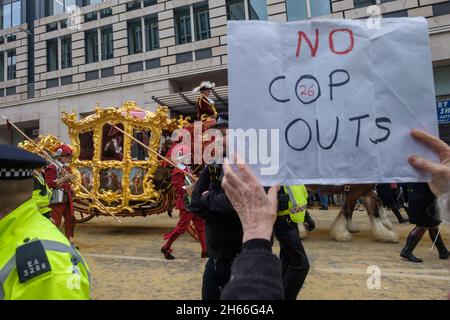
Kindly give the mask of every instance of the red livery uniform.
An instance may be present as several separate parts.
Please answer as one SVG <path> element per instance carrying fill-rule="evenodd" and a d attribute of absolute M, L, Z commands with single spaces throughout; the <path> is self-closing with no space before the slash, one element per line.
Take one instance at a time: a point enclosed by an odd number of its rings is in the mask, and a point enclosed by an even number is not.
<path fill-rule="evenodd" d="M 185 185 L 185 176 L 184 172 L 190 172 L 190 170 L 187 166 L 184 170 L 177 168 L 174 169 L 171 176 L 172 184 L 174 188 L 176 197 L 176 207 L 179 211 L 180 217 L 178 222 L 175 228 L 164 236 L 166 242 L 161 249 L 161 250 L 167 259 L 175 259 L 170 253 L 174 250 L 170 247 L 176 239 L 186 231 L 191 221 L 193 221 L 198 234 L 202 250 L 202 257 L 206 256 L 205 226 L 204 221 L 200 218 L 187 210 L 185 206 L 185 198 L 187 195 L 187 191 L 183 188 Z"/>

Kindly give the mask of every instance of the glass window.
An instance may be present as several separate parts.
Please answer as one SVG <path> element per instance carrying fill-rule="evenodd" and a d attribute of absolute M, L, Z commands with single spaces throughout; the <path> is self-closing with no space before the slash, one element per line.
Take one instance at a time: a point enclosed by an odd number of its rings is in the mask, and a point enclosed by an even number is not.
<path fill-rule="evenodd" d="M 196 60 L 200 60 L 207 59 L 212 57 L 212 49 L 210 48 L 205 48 L 207 49 L 202 49 L 195 51 L 195 54 Z"/>
<path fill-rule="evenodd" d="M 249 10 L 249 19 L 252 20 L 267 20 L 267 5 L 265 0 L 249 0 L 248 6 Z M 317 1 L 321 2 L 318 0 L 314 0 L 314 2 Z M 328 2 L 330 0 L 324 0 Z"/>
<path fill-rule="evenodd" d="M 209 4 L 205 3 L 195 8 L 194 6 L 195 27 L 196 35 L 196 39 L 197 41 L 206 39 L 210 38 L 210 34 L 209 13 L 208 5 Z"/>
<path fill-rule="evenodd" d="M 95 4 L 100 3 L 104 0 L 83 0 L 82 2 L 82 6 L 86 6 Z"/>
<path fill-rule="evenodd" d="M 67 28 L 68 24 L 68 19 L 64 19 L 60 21 L 60 25 L 61 29 Z"/>
<path fill-rule="evenodd" d="M 178 10 L 175 14 L 175 27 L 177 44 L 182 44 L 187 43 L 192 41 L 191 28 L 190 12 L 189 7 L 183 7 L 182 9 Z"/>
<path fill-rule="evenodd" d="M 399 11 L 387 13 L 382 15 L 384 17 L 382 18 L 386 18 L 403 17 L 408 17 L 408 15 L 407 10 L 401 10 Z"/>
<path fill-rule="evenodd" d="M 111 77 L 114 76 L 114 67 L 109 67 L 111 68 L 105 68 L 101 69 L 101 78 Z"/>
<path fill-rule="evenodd" d="M 46 31 L 49 32 L 54 31 L 58 29 L 58 25 L 57 22 L 52 22 L 54 23 L 47 24 L 46 27 Z"/>
<path fill-rule="evenodd" d="M 59 14 L 64 12 L 64 5 L 63 1 L 57 0 L 53 0 L 53 15 Z"/>
<path fill-rule="evenodd" d="M 59 14 L 65 12 L 67 12 L 70 7 L 76 6 L 76 0 L 45 0 L 45 15 L 48 16 Z"/>
<path fill-rule="evenodd" d="M 84 15 L 85 21 L 86 22 L 93 21 L 98 19 L 98 16 L 96 11 L 92 12 L 90 12 Z"/>
<path fill-rule="evenodd" d="M 434 82 L 435 86 L 436 96 L 445 96 L 449 95 L 450 97 L 450 66 L 444 66 L 440 67 L 435 67 L 434 70 Z"/>
<path fill-rule="evenodd" d="M 438 3 L 440 4 L 434 4 L 432 7 L 434 17 L 435 16 L 446 15 L 450 14 L 450 2 L 446 1 L 448 2 Z"/>
<path fill-rule="evenodd" d="M 193 60 L 193 56 L 191 51 L 183 53 L 181 53 L 176 55 L 176 63 L 179 64 L 183 63 L 192 62 Z"/>
<path fill-rule="evenodd" d="M 4 29 L 20 25 L 22 23 L 21 14 L 22 14 L 21 9 L 21 0 L 7 0 L 3 2 L 3 6 L 0 6 L 0 28 Z"/>
<path fill-rule="evenodd" d="M 64 0 L 64 6 L 65 11 L 68 11 L 68 7 L 69 8 L 76 6 L 76 0 Z"/>
<path fill-rule="evenodd" d="M 12 3 L 12 26 L 17 26 L 21 24 L 21 1 L 17 1 Z"/>
<path fill-rule="evenodd" d="M 79 135 L 80 147 L 80 151 L 79 160 L 84 161 L 89 161 L 93 159 L 94 153 L 94 146 L 93 135 L 94 135 L 93 131 L 87 131 L 89 132 L 80 133 Z"/>
<path fill-rule="evenodd" d="M 90 71 L 85 73 L 85 77 L 86 81 L 97 80 L 99 77 L 99 71 L 97 70 L 92 70 L 94 71 Z"/>
<path fill-rule="evenodd" d="M 102 61 L 106 60 L 111 59 L 114 57 L 113 50 L 113 31 L 111 26 L 107 27 L 106 27 L 101 30 L 101 41 Z"/>
<path fill-rule="evenodd" d="M 143 3 L 144 3 L 144 7 L 157 4 L 157 0 L 144 0 Z"/>
<path fill-rule="evenodd" d="M 353 0 L 354 2 L 354 7 L 357 8 L 366 7 L 372 5 L 376 5 L 376 0 Z"/>
<path fill-rule="evenodd" d="M 58 39 L 47 40 L 47 70 L 48 72 L 58 70 Z"/>
<path fill-rule="evenodd" d="M 314 17 L 329 15 L 331 12 L 331 4 L 329 0 L 310 0 L 311 16 Z"/>
<path fill-rule="evenodd" d="M 286 0 L 287 14 L 287 20 L 290 21 L 294 21 L 307 19 L 308 15 L 307 14 L 306 0 Z"/>
<path fill-rule="evenodd" d="M 152 59 L 146 60 L 146 69 L 148 70 L 156 68 L 159 68 L 161 65 L 160 58 L 154 58 L 156 59 Z"/>
<path fill-rule="evenodd" d="M 130 55 L 139 53 L 143 52 L 142 37 L 142 25 L 141 20 L 136 20 L 138 21 L 133 21 L 128 23 L 128 49 Z"/>
<path fill-rule="evenodd" d="M 228 20 L 245 20 L 245 7 L 244 0 L 228 0 L 227 3 L 227 16 Z"/>
<path fill-rule="evenodd" d="M 4 8 L 1 4 L 0 2 L 0 29 L 3 29 L 4 25 L 4 16 L 3 12 Z M 0 92 L 2 91 L 1 89 Z"/>
<path fill-rule="evenodd" d="M 10 50 L 12 51 L 8 51 L 7 56 L 7 80 L 11 80 L 16 79 L 16 51 L 14 50 Z"/>
<path fill-rule="evenodd" d="M 96 29 L 90 31 L 86 31 L 85 36 L 86 63 L 89 63 L 98 62 L 99 57 L 98 56 L 98 34 Z"/>
<path fill-rule="evenodd" d="M 70 74 L 70 76 L 61 77 L 61 86 L 68 85 L 72 84 L 73 82 L 73 78 Z"/>
<path fill-rule="evenodd" d="M 112 8 L 106 8 L 100 11 L 100 18 L 104 18 L 107 17 L 112 16 L 113 12 L 112 13 Z"/>
<path fill-rule="evenodd" d="M 133 10 L 140 9 L 141 7 L 141 2 L 137 0 L 133 0 L 135 1 L 128 2 L 126 5 L 126 7 L 127 11 L 131 11 Z"/>
<path fill-rule="evenodd" d="M 11 4 L 5 4 L 7 5 L 3 5 L 3 29 L 5 29 L 11 27 L 12 21 L 12 8 Z"/>
<path fill-rule="evenodd" d="M 146 40 L 146 51 L 154 50 L 155 49 L 159 48 L 159 38 L 158 21 L 156 17 L 152 17 L 154 18 L 149 18 L 145 20 Z"/>
<path fill-rule="evenodd" d="M 115 160 L 122 161 L 123 157 L 123 150 L 124 144 L 123 134 L 111 125 L 106 123 L 103 127 L 102 144 L 102 154 L 101 161 L 108 160 Z M 114 124 L 123 131 L 124 129 L 123 124 Z"/>
<path fill-rule="evenodd" d="M 0 82 L 4 81 L 5 66 L 5 62 L 4 53 L 2 52 L 0 52 Z"/>
<path fill-rule="evenodd" d="M 61 65 L 62 69 L 64 69 L 72 67 L 72 58 L 71 54 L 72 52 L 71 41 L 71 37 L 69 36 L 61 39 Z"/>

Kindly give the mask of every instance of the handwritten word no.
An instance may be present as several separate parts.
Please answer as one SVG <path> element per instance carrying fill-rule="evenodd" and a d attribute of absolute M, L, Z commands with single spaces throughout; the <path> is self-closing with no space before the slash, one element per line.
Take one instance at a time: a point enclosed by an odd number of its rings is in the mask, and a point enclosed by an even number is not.
<path fill-rule="evenodd" d="M 337 29 L 332 29 L 329 33 L 329 48 L 332 53 L 339 55 L 345 55 L 352 51 L 354 47 L 354 36 L 353 31 L 347 28 L 341 28 Z M 319 48 L 319 30 L 317 27 L 315 30 L 315 37 L 314 46 L 308 36 L 302 31 L 298 32 L 298 40 L 296 52 L 296 57 L 299 57 L 301 53 L 302 41 L 304 39 L 309 47 L 311 52 L 311 57 L 315 57 L 317 52 Z M 334 35 L 338 33 L 344 33 L 348 35 L 349 43 L 347 47 L 343 50 L 337 50 L 335 46 L 335 39 Z"/>

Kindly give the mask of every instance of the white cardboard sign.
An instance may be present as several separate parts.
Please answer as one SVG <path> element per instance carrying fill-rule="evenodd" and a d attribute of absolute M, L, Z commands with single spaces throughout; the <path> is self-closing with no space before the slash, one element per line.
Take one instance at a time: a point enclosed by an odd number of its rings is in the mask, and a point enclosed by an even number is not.
<path fill-rule="evenodd" d="M 251 21 L 228 22 L 229 99 L 230 129 L 266 129 L 268 133 L 278 131 L 278 137 L 262 139 L 257 143 L 247 144 L 246 152 L 267 150 L 279 153 L 279 164 L 276 168 L 262 169 L 268 165 L 267 158 L 258 157 L 254 167 L 265 185 L 279 183 L 290 185 L 311 183 L 326 184 L 398 182 L 426 181 L 427 177 L 422 175 L 410 166 L 407 161 L 408 155 L 415 153 L 434 160 L 436 156 L 410 138 L 410 129 L 417 128 L 438 136 L 438 129 L 432 68 L 427 23 L 424 18 L 399 18 L 395 19 L 383 19 L 379 28 L 374 29 L 364 21 L 344 20 L 322 20 L 287 23 L 276 23 Z M 232 144 L 244 143 L 247 136 L 240 134 Z"/>

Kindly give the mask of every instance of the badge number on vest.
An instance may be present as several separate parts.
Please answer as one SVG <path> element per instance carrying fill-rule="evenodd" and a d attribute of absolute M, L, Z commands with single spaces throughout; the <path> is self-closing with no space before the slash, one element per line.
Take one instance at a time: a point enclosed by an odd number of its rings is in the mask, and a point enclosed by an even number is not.
<path fill-rule="evenodd" d="M 16 265 L 20 283 L 26 282 L 40 275 L 51 271 L 51 267 L 47 256 L 44 247 L 40 241 L 33 241 L 28 243 L 17 248 L 16 253 Z"/>

